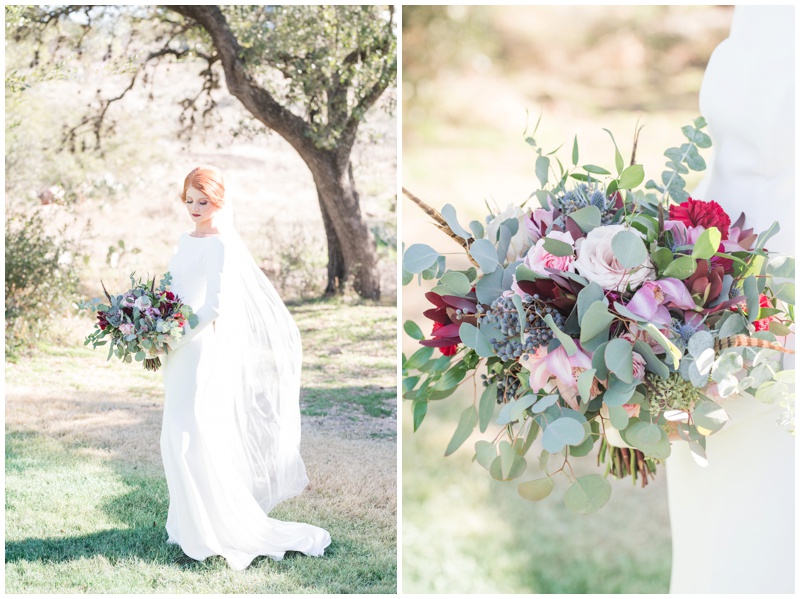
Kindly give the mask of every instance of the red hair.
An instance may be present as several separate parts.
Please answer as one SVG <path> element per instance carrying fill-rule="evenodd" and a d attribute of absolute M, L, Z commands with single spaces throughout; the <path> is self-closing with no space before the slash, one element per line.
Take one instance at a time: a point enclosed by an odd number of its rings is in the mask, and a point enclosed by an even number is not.
<path fill-rule="evenodd" d="M 213 205 L 219 208 L 224 204 L 224 193 L 225 189 L 222 174 L 216 167 L 204 165 L 196 167 L 186 176 L 183 187 L 183 191 L 180 196 L 182 201 L 186 203 L 186 193 L 189 188 L 193 187 L 197 189 L 205 195 Z"/>

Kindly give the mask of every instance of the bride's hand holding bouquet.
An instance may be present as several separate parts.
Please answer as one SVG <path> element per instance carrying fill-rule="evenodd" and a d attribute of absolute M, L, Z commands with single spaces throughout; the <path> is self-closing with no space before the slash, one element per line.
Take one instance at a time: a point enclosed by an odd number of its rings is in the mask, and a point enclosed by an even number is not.
<path fill-rule="evenodd" d="M 97 312 L 96 330 L 86 337 L 84 345 L 91 343 L 94 348 L 109 343 L 108 360 L 114 355 L 126 362 L 143 361 L 145 369 L 155 371 L 161 367 L 160 355 L 167 354 L 178 346 L 186 332 L 185 326 L 195 327 L 197 323 L 197 317 L 190 307 L 168 289 L 171 282 L 171 275 L 167 272 L 156 287 L 154 278 L 150 281 L 136 280 L 131 273 L 131 288 L 122 294 L 112 295 L 103 287 L 109 304 L 103 304 L 98 300 L 80 303 L 79 307 Z"/>

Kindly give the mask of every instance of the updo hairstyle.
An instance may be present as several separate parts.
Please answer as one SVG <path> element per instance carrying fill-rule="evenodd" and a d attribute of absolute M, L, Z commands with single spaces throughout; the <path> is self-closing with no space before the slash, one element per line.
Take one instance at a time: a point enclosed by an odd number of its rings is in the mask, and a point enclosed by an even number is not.
<path fill-rule="evenodd" d="M 213 166 L 203 165 L 195 168 L 186 176 L 181 197 L 182 202 L 186 203 L 186 192 L 190 187 L 194 187 L 203 193 L 213 205 L 220 209 L 224 203 L 224 182 L 220 170 Z"/>

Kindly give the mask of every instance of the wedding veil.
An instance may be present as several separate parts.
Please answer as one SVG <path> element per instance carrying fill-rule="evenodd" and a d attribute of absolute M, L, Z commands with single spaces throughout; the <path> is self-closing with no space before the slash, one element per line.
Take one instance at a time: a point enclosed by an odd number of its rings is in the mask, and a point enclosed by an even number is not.
<path fill-rule="evenodd" d="M 219 231 L 224 247 L 224 254 L 220 300 L 220 313 L 215 326 L 219 360 L 215 366 L 216 386 L 234 410 L 232 438 L 226 440 L 232 444 L 237 468 L 260 506 L 267 513 L 278 503 L 301 492 L 308 483 L 304 464 L 299 452 L 300 436 L 299 394 L 302 356 L 299 329 L 272 284 L 258 266 L 238 234 L 234 225 L 232 200 L 226 198 L 224 205 L 215 215 L 214 225 Z"/>

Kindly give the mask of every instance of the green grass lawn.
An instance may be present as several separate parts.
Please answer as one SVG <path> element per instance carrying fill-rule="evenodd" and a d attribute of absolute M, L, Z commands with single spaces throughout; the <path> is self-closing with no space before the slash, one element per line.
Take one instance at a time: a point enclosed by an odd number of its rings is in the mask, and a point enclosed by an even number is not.
<path fill-rule="evenodd" d="M 341 300 L 292 306 L 304 341 L 303 453 L 312 483 L 303 494 L 278 506 L 270 515 L 279 519 L 309 522 L 328 529 L 333 541 L 322 559 L 291 552 L 281 562 L 259 557 L 246 571 L 234 572 L 217 556 L 200 563 L 185 557 L 178 547 L 166 543 L 167 488 L 160 462 L 158 439 L 162 393 L 160 377 L 115 361 L 105 362 L 105 356 L 74 343 L 66 347 L 46 344 L 36 354 L 6 368 L 6 593 L 396 593 L 396 547 L 395 308 L 364 303 L 349 305 Z"/>

